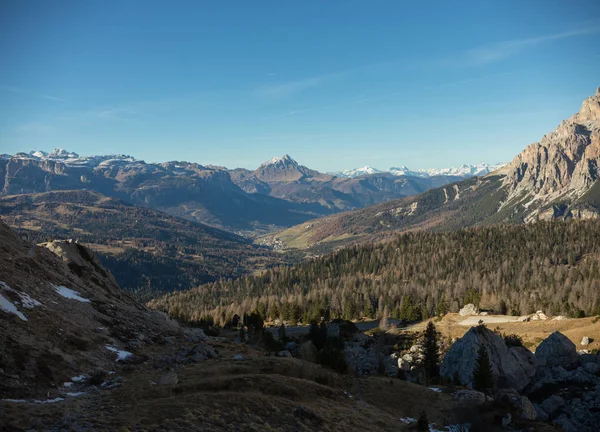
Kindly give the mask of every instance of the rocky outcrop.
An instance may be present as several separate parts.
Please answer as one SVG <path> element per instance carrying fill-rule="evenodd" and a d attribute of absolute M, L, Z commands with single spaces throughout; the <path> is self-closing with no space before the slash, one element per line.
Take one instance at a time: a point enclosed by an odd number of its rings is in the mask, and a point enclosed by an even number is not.
<path fill-rule="evenodd" d="M 467 316 L 478 315 L 478 311 L 477 307 L 473 304 L 469 303 L 470 304 L 466 304 L 463 308 L 461 308 L 459 312 L 460 316 Z"/>
<path fill-rule="evenodd" d="M 127 366 L 146 359 L 136 353 L 139 347 L 159 343 L 168 335 L 178 334 L 182 331 L 178 324 L 159 313 L 151 312 L 120 290 L 109 272 L 103 268 L 90 250 L 74 242 L 52 242 L 43 247 L 25 244 L 4 224 L 0 222 L 0 301 L 0 337 L 0 359 L 2 371 L 0 375 L 0 392 L 3 396 L 16 398 L 46 396 L 49 389 L 55 389 L 73 377 L 99 370 L 113 370 L 116 363 L 127 359 Z"/>
<path fill-rule="evenodd" d="M 535 351 L 535 355 L 540 367 L 550 368 L 557 366 L 568 368 L 576 365 L 579 359 L 575 345 L 565 336 L 559 332 L 554 332 L 539 345 Z"/>
<path fill-rule="evenodd" d="M 540 208 L 532 212 L 532 216 L 543 216 L 540 211 L 544 204 L 552 201 L 563 195 L 576 198 L 581 197 L 596 181 L 600 176 L 600 94 L 597 90 L 595 95 L 584 100 L 579 112 L 563 122 L 553 131 L 545 136 L 538 142 L 530 145 L 522 152 L 514 158 L 512 162 L 501 170 L 506 175 L 504 182 L 508 192 L 507 202 L 513 198 L 520 199 L 525 195 L 529 202 L 535 202 Z M 564 216 L 563 212 L 554 208 L 549 217 Z"/>
<path fill-rule="evenodd" d="M 522 347 L 514 347 L 508 348 L 501 337 L 483 326 L 473 327 L 461 338 L 454 343 L 443 359 L 440 370 L 440 375 L 450 380 L 458 378 L 460 382 L 468 387 L 472 387 L 473 372 L 477 359 L 479 347 L 483 345 L 487 350 L 490 360 L 493 374 L 496 385 L 500 387 L 512 388 L 520 391 L 528 385 L 536 370 L 536 362 L 533 356 L 528 354 L 526 349 Z"/>

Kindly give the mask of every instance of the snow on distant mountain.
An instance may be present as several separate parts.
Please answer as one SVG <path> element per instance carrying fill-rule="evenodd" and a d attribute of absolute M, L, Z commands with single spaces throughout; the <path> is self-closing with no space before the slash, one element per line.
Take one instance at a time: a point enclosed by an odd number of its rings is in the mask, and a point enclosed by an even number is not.
<path fill-rule="evenodd" d="M 352 178 L 366 175 L 370 175 L 380 173 L 382 173 L 382 171 L 369 166 L 365 166 L 361 168 L 351 169 L 345 170 L 341 172 L 333 173 L 335 175 L 339 177 L 346 178 Z"/>
<path fill-rule="evenodd" d="M 298 166 L 298 163 L 290 156 L 287 154 L 282 157 L 275 157 L 265 162 L 260 165 L 259 169 L 264 167 L 273 166 L 277 168 L 286 168 L 291 166 L 293 167 Z"/>
<path fill-rule="evenodd" d="M 19 153 L 13 156 L 8 156 L 23 159 L 48 160 L 59 161 L 70 167 L 93 168 L 100 167 L 107 168 L 111 166 L 130 164 L 145 164 L 143 161 L 137 160 L 131 156 L 122 154 L 116 155 L 106 155 L 80 156 L 76 153 L 60 148 L 56 148 L 49 153 L 40 150 L 32 151 L 29 154 L 25 153 Z"/>
<path fill-rule="evenodd" d="M 445 168 L 422 169 L 412 170 L 405 166 L 391 167 L 387 172 L 395 176 L 406 176 L 426 178 L 437 176 L 448 176 L 465 177 L 482 176 L 494 171 L 506 165 L 505 163 L 493 164 L 487 164 L 484 163 L 476 165 L 469 165 L 465 164 L 459 167 Z M 385 172 L 368 166 L 361 168 L 353 169 L 332 173 L 334 175 L 345 178 L 351 178 Z"/>

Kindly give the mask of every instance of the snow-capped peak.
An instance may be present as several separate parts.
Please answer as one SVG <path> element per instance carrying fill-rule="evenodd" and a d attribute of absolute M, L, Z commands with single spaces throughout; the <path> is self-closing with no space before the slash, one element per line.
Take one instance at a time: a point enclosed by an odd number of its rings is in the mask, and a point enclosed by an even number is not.
<path fill-rule="evenodd" d="M 271 165 L 278 166 L 296 166 L 298 165 L 296 161 L 290 156 L 287 154 L 281 157 L 274 157 L 267 161 L 261 164 L 260 167 L 271 166 Z"/>
<path fill-rule="evenodd" d="M 55 148 L 51 153 L 47 155 L 49 158 L 54 159 L 58 159 L 77 158 L 80 156 L 76 153 L 67 151 L 67 150 L 60 148 Z M 37 156 L 39 157 L 47 156 L 45 155 L 43 154 L 44 152 L 39 151 L 35 153 L 39 153 L 43 155 L 41 156 Z"/>

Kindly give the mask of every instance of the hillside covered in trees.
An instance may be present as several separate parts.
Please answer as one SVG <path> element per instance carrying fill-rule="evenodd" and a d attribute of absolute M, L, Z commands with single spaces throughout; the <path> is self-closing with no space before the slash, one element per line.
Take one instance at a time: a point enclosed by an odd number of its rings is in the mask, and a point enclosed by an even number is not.
<path fill-rule="evenodd" d="M 145 299 L 175 290 L 187 289 L 223 278 L 233 278 L 282 262 L 283 255 L 276 254 L 265 248 L 252 245 L 247 239 L 225 231 L 176 217 L 152 209 L 132 205 L 120 200 L 89 191 L 59 191 L 53 192 L 0 197 L 0 217 L 24 238 L 37 243 L 57 239 L 75 238 L 97 252 L 102 262 L 114 275 L 120 286 L 127 291 Z"/>
<path fill-rule="evenodd" d="M 385 316 L 410 320 L 415 320 L 451 311 L 456 313 L 465 303 L 476 303 L 480 308 L 516 315 L 530 313 L 540 309 L 548 313 L 578 316 L 600 313 L 600 223 L 596 221 L 541 222 L 525 225 L 505 225 L 468 229 L 444 233 L 421 232 L 405 233 L 385 242 L 348 247 L 329 255 L 306 261 L 294 266 L 273 268 L 258 276 L 249 276 L 234 280 L 213 282 L 188 291 L 174 293 L 148 302 L 150 307 L 167 311 L 174 317 L 191 321 L 210 319 L 222 324 L 235 315 L 257 310 L 264 318 L 308 322 L 327 313 L 348 319 Z"/>

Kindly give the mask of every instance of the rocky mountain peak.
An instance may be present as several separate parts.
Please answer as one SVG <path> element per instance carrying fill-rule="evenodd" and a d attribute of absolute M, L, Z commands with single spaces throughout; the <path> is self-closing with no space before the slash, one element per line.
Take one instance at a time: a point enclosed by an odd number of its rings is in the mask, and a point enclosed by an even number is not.
<path fill-rule="evenodd" d="M 509 193 L 507 201 L 526 198 L 530 202 L 538 201 L 540 205 L 562 197 L 579 198 L 600 178 L 600 94 L 597 93 L 583 101 L 580 111 L 561 123 L 556 129 L 543 137 L 539 142 L 531 144 L 522 152 L 514 158 L 504 171 L 507 175 L 504 181 Z M 541 216 L 533 212 L 532 217 Z"/>
<path fill-rule="evenodd" d="M 254 172 L 257 178 L 263 181 L 295 181 L 300 179 L 306 175 L 310 171 L 308 168 L 301 166 L 290 156 L 287 154 L 281 157 L 275 157 L 261 164 L 258 169 Z"/>
<path fill-rule="evenodd" d="M 290 155 L 286 154 L 281 157 L 274 157 L 267 161 L 261 164 L 259 168 L 267 166 L 274 166 L 280 168 L 285 168 L 291 166 L 298 166 L 298 164 Z"/>
<path fill-rule="evenodd" d="M 582 122 L 591 121 L 600 121 L 600 87 L 596 91 L 595 95 L 585 99 L 582 104 L 580 111 L 574 116 L 576 121 Z"/>

